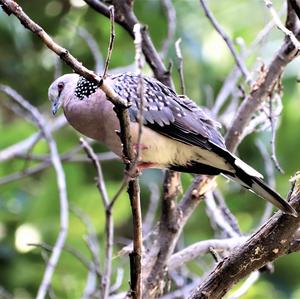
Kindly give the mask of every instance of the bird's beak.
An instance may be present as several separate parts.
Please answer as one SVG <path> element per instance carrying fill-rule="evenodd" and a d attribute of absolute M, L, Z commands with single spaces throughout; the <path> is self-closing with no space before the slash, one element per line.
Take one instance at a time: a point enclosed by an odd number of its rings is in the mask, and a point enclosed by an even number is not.
<path fill-rule="evenodd" d="M 52 103 L 52 108 L 51 106 L 52 114 L 54 115 L 56 114 L 61 105 L 59 98 L 59 95 Z"/>

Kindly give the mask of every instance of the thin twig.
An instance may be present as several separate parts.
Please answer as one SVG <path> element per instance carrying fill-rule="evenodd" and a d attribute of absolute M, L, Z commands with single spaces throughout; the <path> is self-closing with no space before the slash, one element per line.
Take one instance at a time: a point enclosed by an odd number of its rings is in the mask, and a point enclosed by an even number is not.
<path fill-rule="evenodd" d="M 150 183 L 148 187 L 150 192 L 151 193 L 148 207 L 146 215 L 144 216 L 143 229 L 143 235 L 148 234 L 151 230 L 152 229 L 155 218 L 156 211 L 157 209 L 160 197 L 160 191 L 158 185 L 154 183 Z"/>
<path fill-rule="evenodd" d="M 7 161 L 12 159 L 16 157 L 17 155 L 26 153 L 36 142 L 42 138 L 42 136 L 41 132 L 38 132 L 33 134 L 29 137 L 0 151 L 0 162 Z M 64 116 L 59 116 L 54 122 L 49 124 L 48 127 L 51 132 L 58 130 L 66 124 L 66 121 Z"/>
<path fill-rule="evenodd" d="M 140 158 L 141 150 L 141 142 L 144 117 L 143 119 L 144 107 L 144 85 L 142 73 L 143 64 L 142 55 L 142 47 L 141 49 L 142 42 L 142 38 L 141 31 L 143 30 L 141 25 L 139 23 L 135 24 L 135 25 L 133 30 L 135 34 L 134 45 L 135 43 L 135 56 L 136 72 L 138 76 L 137 94 L 138 94 L 140 99 L 139 103 L 138 124 L 138 136 L 137 141 L 135 145 L 135 150 L 136 152 L 135 157 L 131 166 L 131 171 L 132 175 L 136 170 L 136 167 L 138 162 Z"/>
<path fill-rule="evenodd" d="M 153 71 L 156 78 L 163 83 L 169 87 L 173 87 L 173 83 L 171 79 L 170 74 L 167 70 L 162 61 L 159 54 L 156 50 L 147 30 L 146 29 L 141 32 L 143 41 L 142 45 L 142 49 L 147 62 L 150 66 Z M 134 38 L 133 28 L 135 24 L 140 23 L 134 13 L 133 8 L 132 1 L 114 1 L 115 14 L 115 21 L 119 24 Z M 97 0 L 83 0 L 94 9 L 107 17 L 110 17 L 108 6 L 101 2 Z"/>
<path fill-rule="evenodd" d="M 176 243 L 176 237 L 178 232 L 175 224 L 179 216 L 176 212 L 176 198 L 180 189 L 180 178 L 179 174 L 172 171 L 165 171 L 163 203 L 163 212 L 161 216 L 162 221 L 160 227 L 160 231 L 157 236 L 161 236 L 160 240 L 156 243 L 156 246 L 152 246 L 148 255 L 150 257 L 154 257 L 157 252 L 161 252 L 161 253 L 156 261 L 152 258 L 150 273 L 152 273 L 150 280 L 146 274 L 143 277 L 144 282 L 149 283 L 150 287 L 145 286 L 145 297 L 155 296 L 155 289 L 157 289 L 157 278 L 163 273 L 165 273 L 165 266 L 168 258 L 173 251 Z M 156 78 L 171 88 L 174 86 L 170 77 L 170 73 L 163 64 L 150 38 L 148 31 L 144 29 L 141 33 L 142 35 L 142 48 L 144 55 Z M 134 13 L 131 1 L 115 1 L 116 22 L 120 24 L 123 28 L 127 30 L 132 37 L 134 37 L 133 27 L 137 23 L 139 23 Z M 109 13 L 107 6 L 103 3 L 95 0 L 83 0 L 100 13 L 108 17 Z"/>
<path fill-rule="evenodd" d="M 90 262 L 86 256 L 85 256 L 79 251 L 75 248 L 69 245 L 65 244 L 63 248 L 64 251 L 69 253 L 77 259 L 86 269 L 90 270 L 92 269 L 101 279 L 101 274 L 95 266 L 91 263 Z M 26 245 L 31 246 L 38 247 L 49 252 L 53 252 L 53 246 L 50 245 L 46 243 L 29 243 Z"/>
<path fill-rule="evenodd" d="M 233 213 L 232 213 L 227 205 L 225 200 L 219 189 L 217 188 L 213 193 L 215 200 L 217 204 L 218 208 L 221 212 L 224 219 L 224 221 L 228 222 L 228 223 L 233 230 L 240 236 L 242 236 L 242 234 L 237 220 Z"/>
<path fill-rule="evenodd" d="M 176 25 L 176 11 L 172 2 L 172 0 L 161 0 L 162 5 L 167 18 L 167 36 L 163 42 L 163 44 L 160 53 L 160 54 L 163 59 L 166 55 L 175 35 Z"/>
<path fill-rule="evenodd" d="M 217 205 L 214 199 L 213 193 L 210 191 L 206 193 L 206 195 L 205 202 L 207 207 L 209 218 L 210 219 L 216 223 L 219 228 L 223 231 L 227 233 L 225 234 L 230 237 L 240 237 L 241 234 L 236 231 L 235 223 L 233 226 L 230 221 L 224 217 L 223 212 Z"/>
<path fill-rule="evenodd" d="M 11 0 L 0 0 L 0 3 L 7 13 L 13 13 L 20 20 L 23 25 L 34 33 L 53 51 L 57 54 L 78 73 L 93 82 L 97 83 L 104 92 L 109 100 L 113 103 L 120 123 L 121 138 L 127 173 L 130 169 L 130 163 L 127 161 L 132 161 L 133 157 L 132 151 L 129 120 L 128 111 L 127 113 L 128 103 L 126 101 L 116 94 L 109 84 L 107 84 L 105 80 L 86 68 L 73 56 L 65 49 L 55 43 L 49 35 L 37 24 L 26 15 L 18 4 Z M 133 214 L 134 246 L 134 250 L 131 261 L 134 261 L 131 266 L 132 272 L 132 278 L 131 276 L 133 294 L 134 298 L 141 298 L 141 246 L 142 240 L 139 232 L 141 232 L 141 215 L 139 195 L 139 187 L 137 179 L 129 181 L 128 191 L 131 203 Z M 41 295 L 38 299 L 44 298 L 47 285 L 41 284 Z M 48 270 L 47 275 L 47 282 L 49 279 Z M 58 258 L 57 254 L 55 257 Z"/>
<path fill-rule="evenodd" d="M 235 64 L 235 66 L 224 82 L 222 87 L 219 92 L 216 98 L 215 104 L 212 111 L 212 115 L 217 115 L 228 97 L 236 88 L 236 86 L 241 74 L 238 67 Z M 244 59 L 253 54 L 253 52 L 258 46 L 262 44 L 262 40 L 263 42 L 274 26 L 274 21 L 272 20 L 267 23 L 263 29 L 257 34 L 254 40 L 251 44 L 248 49 L 247 49 L 241 54 Z M 279 14 L 282 15 L 286 9 L 284 4 Z"/>
<path fill-rule="evenodd" d="M 120 107 L 122 109 L 128 108 L 128 104 L 127 101 L 118 96 L 111 86 L 106 81 L 106 80 L 96 74 L 92 71 L 83 66 L 83 64 L 76 59 L 68 50 L 55 43 L 49 34 L 45 32 L 45 30 L 31 19 L 15 1 L 11 0 L 0 0 L 0 3 L 6 13 L 10 14 L 13 13 L 20 21 L 24 27 L 31 31 L 39 37 L 47 47 L 55 53 L 64 61 L 69 65 L 72 66 L 73 70 L 82 76 L 98 85 L 103 91 L 106 95 L 108 100 L 112 102 L 116 106 Z"/>
<path fill-rule="evenodd" d="M 101 284 L 102 296 L 103 299 L 107 299 L 109 295 L 110 284 L 111 274 L 111 270 L 113 247 L 114 232 L 113 229 L 113 221 L 110 203 L 102 171 L 101 166 L 94 151 L 82 137 L 80 142 L 88 156 L 91 160 L 96 170 L 97 174 L 97 186 L 102 199 L 102 202 L 105 209 L 106 217 L 105 221 L 106 243 L 104 266 L 102 280 Z"/>
<path fill-rule="evenodd" d="M 137 178 L 129 182 L 128 191 L 130 196 L 133 220 L 133 229 L 134 233 L 133 240 L 133 251 L 130 255 L 130 267 L 131 281 L 132 295 L 134 299 L 142 299 L 142 248 L 143 244 L 142 233 L 142 219 L 140 197 L 140 193 L 139 186 Z M 139 80 L 138 89 L 138 93 L 140 98 L 139 117 L 139 124 L 136 154 L 129 159 L 133 162 L 128 167 L 129 173 L 134 174 L 140 154 L 140 144 L 142 135 L 143 121 L 143 105 L 144 101 L 143 80 L 141 71 L 142 69 L 142 53 L 141 49 L 142 39 L 141 31 L 142 31 L 141 25 L 138 23 L 135 24 L 133 29 L 135 34 L 135 39 L 134 41 L 136 49 L 136 58 L 135 58 Z"/>
<path fill-rule="evenodd" d="M 110 289 L 111 293 L 114 293 L 122 287 L 123 280 L 124 276 L 124 269 L 122 268 L 117 268 L 117 271 L 115 283 L 113 285 L 112 284 Z"/>
<path fill-rule="evenodd" d="M 230 38 L 225 31 L 220 25 L 210 10 L 206 1 L 207 0 L 200 0 L 200 3 L 205 13 L 205 14 L 212 24 L 215 29 L 220 35 L 223 39 L 227 45 L 237 65 L 241 72 L 241 73 L 246 81 L 246 82 L 250 84 L 252 80 L 245 64 L 239 54 L 236 50 Z"/>
<path fill-rule="evenodd" d="M 269 186 L 275 189 L 276 189 L 276 185 L 274 169 L 273 164 L 269 156 L 269 154 L 265 146 L 261 140 L 257 140 L 256 145 L 260 152 L 263 158 L 264 162 L 264 168 L 267 175 L 267 181 Z M 260 227 L 264 223 L 271 217 L 273 209 L 273 205 L 269 202 L 266 202 L 266 206 L 265 207 L 264 212 L 260 220 L 258 227 Z"/>
<path fill-rule="evenodd" d="M 210 248 L 214 248 L 217 251 L 230 251 L 236 247 L 240 245 L 245 241 L 246 241 L 247 237 L 233 237 L 235 238 L 218 239 L 214 239 L 201 241 L 191 245 L 176 253 L 172 255 L 168 262 L 168 271 L 172 271 L 177 268 L 190 261 L 209 252 Z"/>
<path fill-rule="evenodd" d="M 97 74 L 101 72 L 100 71 L 104 69 L 103 58 L 102 54 L 95 39 L 94 38 L 84 27 L 79 26 L 77 29 L 77 31 L 79 35 L 87 44 L 94 58 L 95 62 L 95 71 Z M 61 61 L 60 58 L 59 61 Z"/>
<path fill-rule="evenodd" d="M 81 145 L 95 168 L 97 173 L 97 186 L 101 196 L 102 202 L 104 207 L 107 208 L 109 204 L 109 198 L 103 176 L 102 169 L 98 160 L 98 158 L 96 154 L 93 150 L 92 148 L 86 141 L 82 136 L 80 140 Z"/>
<path fill-rule="evenodd" d="M 274 99 L 271 97 L 270 96 L 269 103 L 269 117 L 271 128 L 271 142 L 270 140 L 272 152 L 271 158 L 274 163 L 274 164 L 278 171 L 282 174 L 284 174 L 284 171 L 281 166 L 277 158 L 276 151 L 276 139 L 277 129 L 278 115 L 274 115 L 273 102 Z M 280 101 L 280 105 L 282 108 L 281 99 L 281 98 L 279 94 L 275 94 L 273 98 L 278 98 L 279 103 Z"/>
<path fill-rule="evenodd" d="M 79 208 L 75 206 L 71 206 L 71 210 L 80 220 L 86 227 L 87 234 L 84 239 L 91 254 L 92 261 L 90 262 L 91 266 L 88 273 L 86 286 L 84 291 L 83 298 L 87 294 L 93 293 L 97 291 L 97 285 L 95 279 L 96 277 L 101 287 L 101 283 L 103 279 L 103 275 L 100 271 L 99 246 L 99 241 L 97 237 L 97 234 L 89 216 L 86 214 Z"/>
<path fill-rule="evenodd" d="M 179 38 L 175 43 L 175 45 L 176 55 L 179 62 L 178 69 L 178 71 L 180 79 L 180 93 L 183 95 L 185 95 L 185 84 L 184 80 L 183 65 L 183 59 L 180 47 L 181 39 Z"/>
<path fill-rule="evenodd" d="M 111 25 L 110 38 L 108 50 L 106 59 L 103 74 L 102 76 L 105 80 L 107 73 L 107 72 L 111 58 L 112 54 L 113 46 L 115 37 L 115 33 L 114 18 L 115 20 L 114 11 L 114 6 L 109 6 L 110 18 Z"/>
<path fill-rule="evenodd" d="M 37 173 L 42 171 L 46 169 L 51 166 L 51 159 L 49 155 L 40 157 L 31 155 L 28 155 L 29 159 L 34 160 L 41 161 L 42 163 L 22 170 L 6 176 L 0 178 L 0 186 L 10 183 L 14 181 L 19 180 Z M 63 162 L 89 162 L 88 158 L 84 157 L 80 155 L 78 156 L 74 156 L 70 153 L 74 152 L 72 151 L 65 153 L 67 154 L 60 155 L 60 160 Z M 98 154 L 97 157 L 100 161 L 105 161 L 120 160 L 114 153 L 109 152 L 109 153 Z M 21 158 L 26 160 L 27 156 L 22 154 L 21 155 L 17 154 L 15 158 Z"/>
<path fill-rule="evenodd" d="M 241 297 L 246 294 L 252 285 L 258 280 L 260 276 L 260 272 L 258 271 L 253 271 L 249 276 L 239 289 L 234 292 L 229 298 L 230 299 L 237 299 Z"/>
<path fill-rule="evenodd" d="M 300 50 L 300 43 L 294 33 L 285 26 L 283 24 L 281 21 L 279 16 L 275 9 L 274 10 L 273 4 L 271 0 L 264 0 L 265 4 L 269 11 L 275 23 L 279 30 L 280 30 L 287 36 L 288 36 L 295 47 L 296 49 Z"/>
<path fill-rule="evenodd" d="M 183 298 L 187 298 L 187 297 L 191 292 L 201 281 L 201 279 L 196 279 L 189 283 L 188 283 L 181 288 L 174 291 L 161 297 L 160 299 L 172 299 Z"/>
<path fill-rule="evenodd" d="M 7 94 L 15 101 L 24 109 L 31 114 L 34 120 L 46 139 L 50 150 L 51 162 L 53 166 L 56 173 L 57 183 L 58 188 L 59 192 L 60 214 L 60 228 L 59 233 L 54 246 L 53 251 L 50 257 L 45 270 L 44 275 L 37 294 L 37 299 L 41 299 L 45 298 L 49 286 L 56 266 L 66 239 L 68 228 L 69 218 L 68 205 L 65 176 L 63 168 L 61 162 L 59 158 L 59 154 L 57 149 L 56 144 L 53 138 L 45 120 L 41 113 L 33 106 L 27 101 L 19 95 L 14 90 L 7 86 L 1 85 L 1 90 Z"/>

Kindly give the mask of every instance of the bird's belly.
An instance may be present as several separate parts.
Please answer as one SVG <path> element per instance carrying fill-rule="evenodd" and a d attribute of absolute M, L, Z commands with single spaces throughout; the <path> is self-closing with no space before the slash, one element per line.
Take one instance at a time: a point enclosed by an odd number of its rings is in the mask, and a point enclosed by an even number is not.
<path fill-rule="evenodd" d="M 138 125 L 134 123 L 131 125 L 131 129 L 132 141 L 136 150 L 139 146 L 140 152 L 140 162 L 145 163 L 150 163 L 154 167 L 161 168 L 165 168 L 173 164 L 186 165 L 192 158 L 194 150 L 193 147 L 171 139 L 164 136 L 148 128 L 144 127 L 143 126 L 140 144 L 138 146 Z"/>

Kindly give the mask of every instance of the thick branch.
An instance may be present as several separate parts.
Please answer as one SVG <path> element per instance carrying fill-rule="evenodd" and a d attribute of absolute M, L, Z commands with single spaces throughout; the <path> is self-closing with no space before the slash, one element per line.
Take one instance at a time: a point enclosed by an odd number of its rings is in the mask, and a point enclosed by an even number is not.
<path fill-rule="evenodd" d="M 226 145 L 229 150 L 234 152 L 241 141 L 242 140 L 244 131 L 252 116 L 266 98 L 270 96 L 273 90 L 276 83 L 279 79 L 288 63 L 290 62 L 298 56 L 298 51 L 291 40 L 286 39 L 278 52 L 266 70 L 262 70 L 261 76 L 253 85 L 250 93 L 243 102 L 240 107 L 235 117 L 231 127 L 228 132 L 226 138 Z M 300 32 L 298 27 L 298 31 L 294 33 L 298 39 Z"/>
<path fill-rule="evenodd" d="M 226 258 L 218 264 L 208 277 L 193 293 L 190 299 L 209 298 L 215 299 L 222 298 L 231 287 L 241 279 L 249 274 L 253 271 L 262 267 L 268 263 L 273 261 L 279 257 L 290 252 L 290 241 L 289 241 L 299 226 L 300 222 L 300 217 L 295 217 L 278 212 L 255 233 L 250 237 L 248 241 Z M 300 191 L 299 188 L 291 201 L 291 203 L 298 213 L 300 213 Z"/>

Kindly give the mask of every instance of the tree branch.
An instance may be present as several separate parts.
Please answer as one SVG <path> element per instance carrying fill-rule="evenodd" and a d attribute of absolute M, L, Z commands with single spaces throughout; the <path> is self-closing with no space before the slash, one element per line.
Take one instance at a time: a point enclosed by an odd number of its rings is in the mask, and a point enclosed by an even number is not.
<path fill-rule="evenodd" d="M 1 85 L 0 87 L 1 91 L 7 94 L 25 110 L 30 113 L 34 121 L 41 131 L 48 144 L 50 151 L 51 163 L 53 166 L 56 173 L 57 184 L 59 193 L 60 215 L 60 229 L 52 252 L 47 264 L 42 281 L 38 290 L 37 299 L 43 299 L 46 295 L 51 282 L 54 271 L 57 264 L 66 239 L 67 235 L 69 221 L 68 204 L 66 185 L 66 181 L 64 172 L 55 141 L 54 140 L 44 118 L 37 108 L 32 105 L 8 86 Z"/>
<path fill-rule="evenodd" d="M 247 82 L 251 83 L 251 79 L 248 71 L 246 66 L 241 57 L 236 50 L 231 40 L 225 31 L 220 25 L 210 10 L 206 1 L 207 0 L 200 0 L 200 3 L 205 13 L 205 14 L 212 24 L 215 29 L 220 35 L 224 40 L 228 47 L 235 61 L 235 62 L 244 78 L 246 82 Z"/>
<path fill-rule="evenodd" d="M 169 73 L 165 67 L 159 55 L 154 46 L 146 28 L 142 31 L 142 49 L 147 62 L 150 66 L 153 71 L 156 78 L 163 83 L 168 86 L 173 86 Z M 133 0 L 112 0 L 111 2 L 115 9 L 115 21 L 119 24 L 134 38 L 134 34 L 133 29 L 134 25 L 139 22 L 132 9 L 133 5 Z M 95 0 L 84 0 L 87 4 L 98 12 L 105 16 L 109 18 L 109 10 L 107 6 L 99 1 Z"/>
<path fill-rule="evenodd" d="M 283 44 L 266 70 L 263 70 L 259 79 L 253 84 L 250 92 L 239 108 L 230 129 L 229 130 L 226 137 L 226 146 L 230 151 L 234 152 L 241 141 L 246 127 L 250 120 L 253 114 L 259 107 L 264 100 L 272 93 L 273 89 L 288 63 L 290 62 L 298 56 L 298 50 L 291 41 L 285 39 Z M 293 32 L 298 39 L 299 37 L 300 31 L 297 25 L 297 31 Z"/>
<path fill-rule="evenodd" d="M 208 298 L 215 299 L 222 298 L 231 287 L 241 279 L 249 274 L 253 271 L 259 269 L 268 263 L 273 261 L 283 255 L 289 253 L 291 245 L 290 240 L 295 232 L 298 228 L 300 223 L 300 216 L 295 217 L 278 212 L 256 232 L 241 246 L 218 264 L 204 282 L 197 287 L 189 298 L 191 299 Z M 300 190 L 299 188 L 290 202 L 299 214 L 300 212 Z"/>

